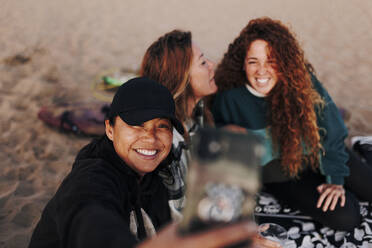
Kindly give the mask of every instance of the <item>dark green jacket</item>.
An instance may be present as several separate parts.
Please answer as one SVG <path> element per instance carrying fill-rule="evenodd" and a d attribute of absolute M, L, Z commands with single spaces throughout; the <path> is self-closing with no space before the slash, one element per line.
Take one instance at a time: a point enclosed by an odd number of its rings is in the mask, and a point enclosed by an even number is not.
<path fill-rule="evenodd" d="M 212 111 L 215 120 L 216 126 L 223 126 L 227 124 L 234 124 L 245 127 L 261 136 L 265 139 L 266 154 L 262 163 L 263 165 L 278 157 L 278 154 L 273 154 L 272 141 L 268 127 L 268 122 L 267 115 L 268 107 L 264 97 L 258 97 L 254 95 L 244 86 L 240 87 L 218 93 L 214 101 Z M 344 139 L 347 137 L 348 133 L 337 107 L 329 95 L 315 76 L 312 76 L 312 82 L 314 87 L 324 100 L 326 104 L 321 111 L 317 111 L 317 121 L 321 138 L 321 142 L 325 152 L 321 156 L 321 161 L 320 168 L 321 172 L 326 178 L 326 183 L 339 184 L 344 184 L 344 177 L 349 176 L 349 168 L 345 165 L 348 159 L 348 155 L 345 150 Z"/>

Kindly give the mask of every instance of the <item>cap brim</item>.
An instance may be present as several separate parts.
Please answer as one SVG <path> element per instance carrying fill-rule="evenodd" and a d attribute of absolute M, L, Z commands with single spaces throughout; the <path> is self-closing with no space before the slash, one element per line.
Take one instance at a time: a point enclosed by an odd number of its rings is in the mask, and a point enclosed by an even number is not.
<path fill-rule="evenodd" d="M 145 122 L 156 118 L 165 118 L 169 119 L 176 130 L 182 135 L 184 134 L 184 129 L 182 124 L 175 116 L 171 115 L 167 112 L 166 112 L 161 109 L 146 109 L 142 110 L 138 110 L 119 113 L 120 118 L 126 123 L 133 126 L 136 125 L 140 125 Z"/>

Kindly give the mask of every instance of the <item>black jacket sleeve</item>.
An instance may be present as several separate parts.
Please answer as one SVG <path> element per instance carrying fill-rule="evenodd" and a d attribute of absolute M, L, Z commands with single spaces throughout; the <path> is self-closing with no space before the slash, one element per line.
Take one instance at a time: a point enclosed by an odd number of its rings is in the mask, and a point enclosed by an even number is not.
<path fill-rule="evenodd" d="M 127 223 L 114 211 L 98 203 L 93 204 L 88 204 L 74 215 L 71 220 L 70 225 L 65 225 L 63 233 L 65 247 L 74 247 L 78 248 L 83 247 L 134 247 L 137 243 L 134 237 L 129 230 L 129 223 Z"/>
<path fill-rule="evenodd" d="M 76 248 L 88 247 L 92 248 L 97 247 L 134 247 L 137 242 L 135 237 L 131 233 L 129 229 L 129 217 L 130 211 L 128 202 L 129 200 L 125 182 L 121 182 L 122 178 L 117 177 L 113 171 L 104 169 L 104 166 L 90 166 L 88 167 L 80 166 L 78 171 L 73 171 L 62 185 L 56 196 L 55 214 L 58 233 L 63 247 Z"/>

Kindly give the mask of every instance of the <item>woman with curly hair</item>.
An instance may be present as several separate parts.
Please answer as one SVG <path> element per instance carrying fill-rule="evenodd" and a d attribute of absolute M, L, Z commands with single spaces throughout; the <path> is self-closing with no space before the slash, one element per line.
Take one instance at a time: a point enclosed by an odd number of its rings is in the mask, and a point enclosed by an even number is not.
<path fill-rule="evenodd" d="M 264 189 L 291 206 L 298 208 L 320 222 L 335 229 L 352 230 L 360 221 L 358 198 L 372 202 L 372 191 L 367 189 L 368 182 L 372 177 L 372 168 L 362 162 L 344 146 L 344 140 L 347 135 L 347 130 L 337 108 L 328 93 L 314 75 L 312 68 L 305 60 L 304 53 L 294 35 L 288 28 L 279 21 L 268 18 L 259 18 L 250 21 L 240 34 L 230 45 L 216 71 L 215 78 L 219 91 L 215 99 L 212 112 L 217 126 L 232 124 L 239 125 L 264 137 L 267 152 L 264 159 L 263 175 Z"/>

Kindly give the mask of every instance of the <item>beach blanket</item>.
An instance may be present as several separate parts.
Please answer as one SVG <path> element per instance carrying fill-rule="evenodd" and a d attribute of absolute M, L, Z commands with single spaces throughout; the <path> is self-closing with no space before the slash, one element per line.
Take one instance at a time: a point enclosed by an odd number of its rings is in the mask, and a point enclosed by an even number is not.
<path fill-rule="evenodd" d="M 360 211 L 362 216 L 363 216 L 361 224 L 351 232 L 338 231 L 324 226 L 317 222 L 316 222 L 310 217 L 303 214 L 298 210 L 290 208 L 282 204 L 270 194 L 264 193 L 260 193 L 258 196 L 255 212 L 255 218 L 258 223 L 276 223 L 287 229 L 289 238 L 285 245 L 286 248 L 323 248 L 327 247 L 344 248 L 372 248 L 372 204 L 367 202 L 360 202 Z"/>

